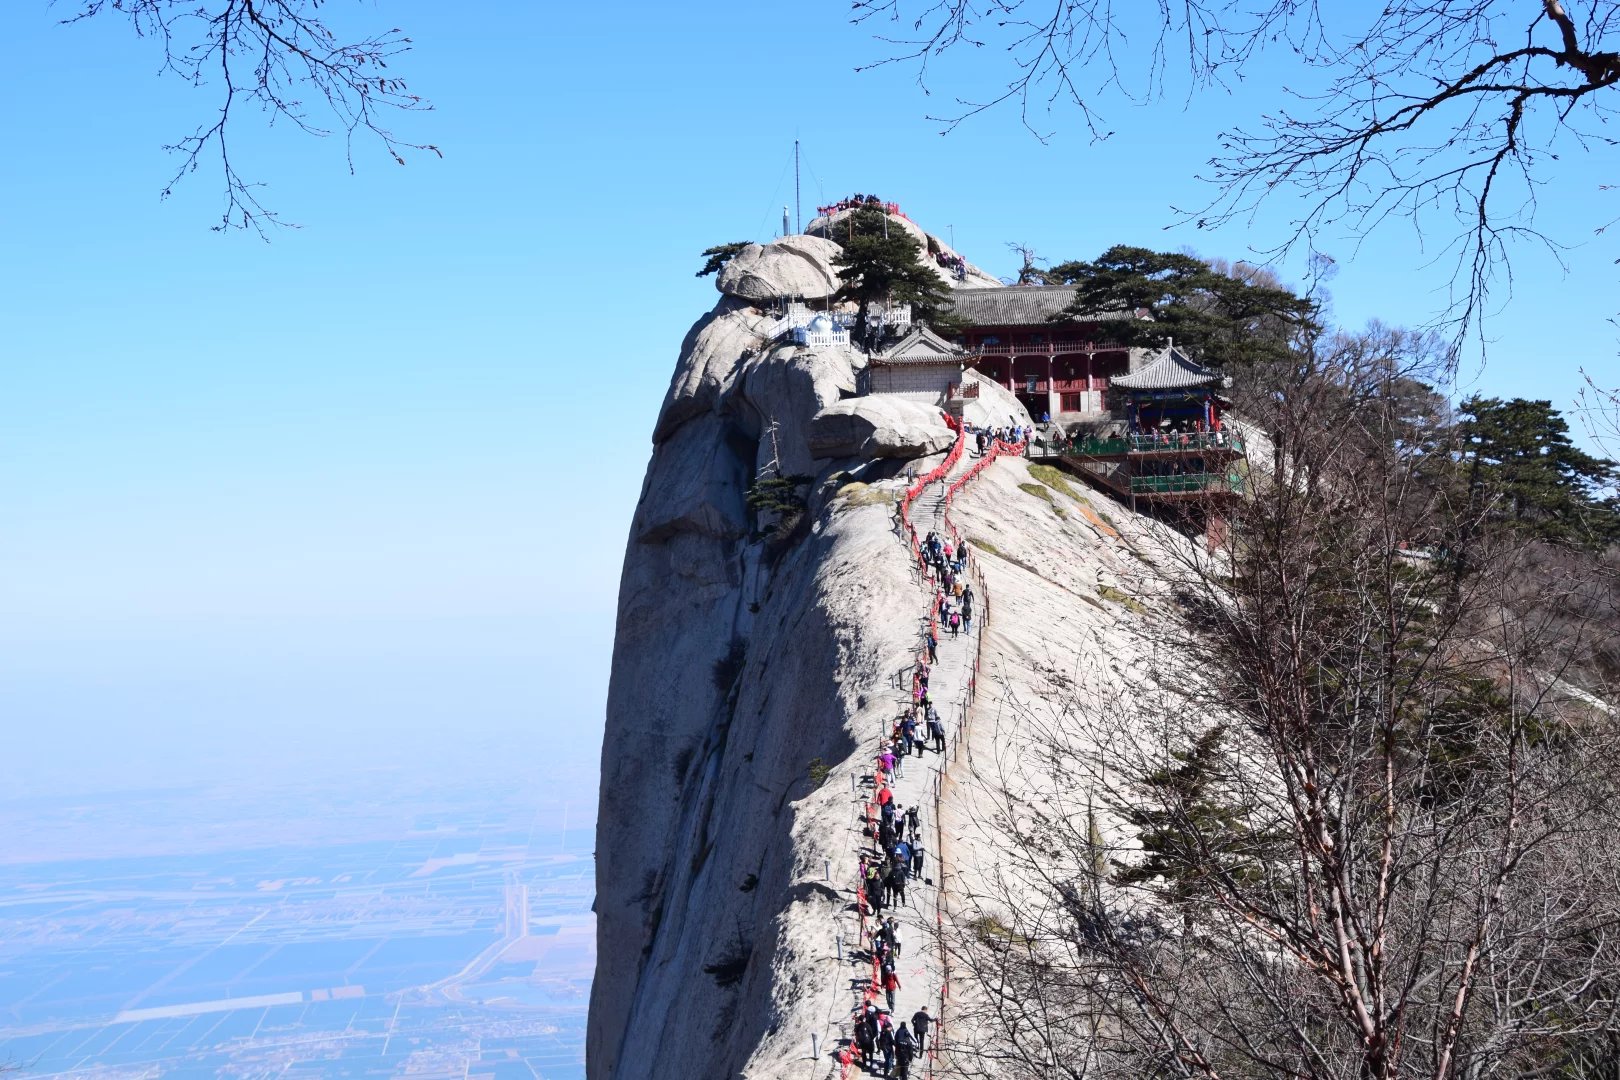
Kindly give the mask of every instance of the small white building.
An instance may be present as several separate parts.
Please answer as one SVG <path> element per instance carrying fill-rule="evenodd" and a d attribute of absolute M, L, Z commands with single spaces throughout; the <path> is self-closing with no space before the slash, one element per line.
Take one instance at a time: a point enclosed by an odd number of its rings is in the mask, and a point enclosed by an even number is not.
<path fill-rule="evenodd" d="M 810 347 L 841 345 L 848 345 L 850 341 L 848 330 L 838 324 L 826 313 L 818 313 L 809 319 L 805 325 L 794 327 L 792 331 L 796 344 Z"/>
<path fill-rule="evenodd" d="M 942 404 L 951 397 L 953 387 L 962 382 L 964 351 L 933 332 L 924 325 L 914 325 L 909 333 L 887 349 L 870 357 L 866 372 L 866 392 L 898 395 Z"/>

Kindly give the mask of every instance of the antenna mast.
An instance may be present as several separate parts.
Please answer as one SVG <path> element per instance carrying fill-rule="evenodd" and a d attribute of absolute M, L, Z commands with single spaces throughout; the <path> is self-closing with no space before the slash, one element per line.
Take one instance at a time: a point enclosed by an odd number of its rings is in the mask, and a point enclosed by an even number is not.
<path fill-rule="evenodd" d="M 795 223 L 797 232 L 802 234 L 802 211 L 800 201 L 800 144 L 797 138 L 794 145 L 795 149 L 794 161 L 795 177 Z"/>

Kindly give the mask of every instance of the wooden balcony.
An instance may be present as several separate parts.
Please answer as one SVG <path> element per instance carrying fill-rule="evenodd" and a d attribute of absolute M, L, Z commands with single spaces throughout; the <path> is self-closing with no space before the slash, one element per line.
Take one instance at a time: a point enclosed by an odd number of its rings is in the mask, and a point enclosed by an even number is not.
<path fill-rule="evenodd" d="M 1245 466 L 1239 463 L 1245 456 L 1242 440 L 1234 433 L 1189 433 L 1183 445 L 1179 436 L 1173 445 L 1151 435 L 1133 435 L 1044 443 L 1037 437 L 1026 452 L 1028 457 L 1049 462 L 1126 500 L 1144 499 L 1155 502 L 1186 503 L 1201 500 L 1234 500 L 1245 493 Z M 1190 463 L 1196 471 L 1176 473 L 1169 471 L 1178 462 Z"/>
<path fill-rule="evenodd" d="M 1242 495 L 1244 488 L 1244 478 L 1238 473 L 1201 473 L 1163 476 L 1131 476 L 1130 481 L 1131 494 L 1160 496 L 1225 494 Z"/>
<path fill-rule="evenodd" d="M 1245 476 L 1239 471 L 1190 473 L 1170 475 L 1133 475 L 1127 464 L 1108 462 L 1066 454 L 1051 454 L 1047 458 L 1070 474 L 1086 480 L 1124 499 L 1141 498 L 1158 501 L 1230 500 L 1241 496 L 1245 489 Z M 1031 457 L 1043 456 L 1036 451 Z"/>
<path fill-rule="evenodd" d="M 1017 394 L 1077 393 L 1091 391 L 1105 391 L 1108 387 L 1108 379 L 1104 377 L 1097 377 L 1089 380 L 1085 378 L 1063 379 L 1013 379 L 1009 390 Z"/>
<path fill-rule="evenodd" d="M 1101 344 L 1091 341 L 1049 341 L 1036 343 L 999 343 L 967 346 L 967 355 L 1004 356 L 1039 356 L 1052 357 L 1058 355 L 1127 351 L 1124 346 Z"/>

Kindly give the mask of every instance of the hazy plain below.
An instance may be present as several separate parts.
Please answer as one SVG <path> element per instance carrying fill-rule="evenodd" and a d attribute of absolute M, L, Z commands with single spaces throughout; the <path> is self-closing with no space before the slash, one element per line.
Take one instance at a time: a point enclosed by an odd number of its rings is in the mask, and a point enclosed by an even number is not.
<path fill-rule="evenodd" d="M 331 663 L 328 672 L 255 684 L 230 667 L 234 655 L 246 670 L 253 649 L 230 642 L 221 657 L 198 656 L 189 682 L 151 662 L 105 678 L 71 681 L 41 663 L 0 673 L 0 703 L 27 721 L 7 732 L 14 771 L 0 799 L 0 1060 L 42 1077 L 582 1077 L 585 1013 L 594 961 L 593 864 L 599 684 L 582 678 L 543 702 L 511 685 L 519 659 L 470 640 L 456 670 L 397 649 L 387 663 Z"/>

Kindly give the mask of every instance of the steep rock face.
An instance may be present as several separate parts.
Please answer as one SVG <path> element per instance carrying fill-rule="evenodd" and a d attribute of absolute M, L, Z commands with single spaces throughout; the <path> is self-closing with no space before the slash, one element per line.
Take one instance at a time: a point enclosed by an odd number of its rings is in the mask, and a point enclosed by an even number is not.
<path fill-rule="evenodd" d="M 758 332 L 769 320 L 733 298 L 726 298 L 689 333 L 656 428 L 654 451 L 632 526 L 622 577 L 603 757 L 597 852 L 598 963 L 587 1035 L 590 1077 L 777 1075 L 782 1064 L 802 1055 L 807 1010 L 824 1009 L 826 985 L 802 985 L 812 963 L 805 942 L 825 950 L 841 900 L 824 879 L 825 860 L 843 854 L 855 731 L 873 731 L 888 706 L 879 692 L 913 653 L 922 595 L 893 531 L 887 482 L 867 458 L 814 459 L 810 443 L 811 419 L 852 391 L 860 357 L 844 348 L 767 347 Z M 787 540 L 759 538 L 744 497 L 753 478 L 773 463 L 785 475 L 814 475 L 806 523 Z M 837 496 L 842 473 L 861 470 L 861 498 Z M 821 788 L 810 781 L 809 763 L 817 757 L 833 768 Z"/>
<path fill-rule="evenodd" d="M 653 441 L 660 444 L 681 424 L 688 419 L 715 410 L 721 392 L 734 374 L 744 354 L 762 345 L 762 333 L 774 320 L 743 301 L 727 298 L 694 324 L 683 342 L 680 358 L 653 432 Z"/>
<path fill-rule="evenodd" d="M 925 471 L 952 439 L 934 409 L 898 399 L 852 399 L 863 357 L 844 347 L 805 349 L 766 341 L 777 320 L 756 305 L 788 295 L 820 296 L 838 248 L 825 238 L 795 237 L 744 250 L 720 278 L 721 300 L 687 334 L 653 433 L 654 449 L 632 524 L 621 581 L 602 770 L 597 850 L 598 957 L 587 1039 L 588 1075 L 594 1080 L 656 1076 L 780 1076 L 803 1068 L 807 1031 L 829 1031 L 829 1008 L 843 1009 L 847 978 L 828 957 L 847 898 L 847 875 L 828 880 L 828 865 L 848 870 L 851 847 L 850 784 L 866 767 L 857 745 L 892 719 L 892 698 L 914 656 L 927 599 L 894 528 L 893 503 L 906 481 L 894 476 L 911 457 Z M 768 537 L 746 503 L 747 487 L 764 472 L 810 476 L 805 521 L 787 537 Z M 994 426 L 1028 421 L 1016 398 L 991 384 L 969 415 Z M 941 273 L 955 289 L 996 283 L 972 268 L 963 282 Z M 827 771 L 819 787 L 810 777 L 816 758 Z"/>

